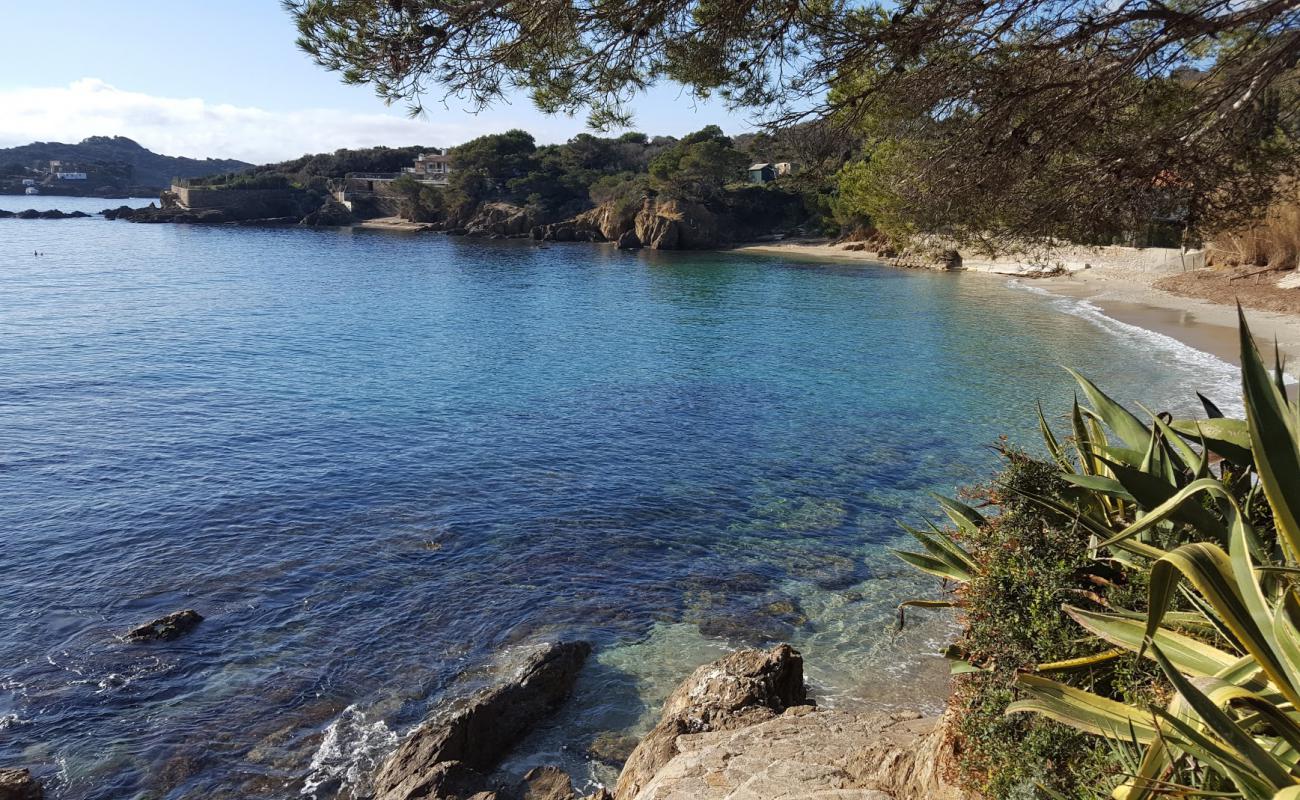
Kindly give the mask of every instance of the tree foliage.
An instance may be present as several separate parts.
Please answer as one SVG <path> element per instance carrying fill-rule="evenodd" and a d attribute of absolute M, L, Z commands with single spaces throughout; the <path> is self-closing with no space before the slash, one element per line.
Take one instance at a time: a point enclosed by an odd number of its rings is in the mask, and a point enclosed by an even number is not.
<path fill-rule="evenodd" d="M 356 83 L 371 83 L 386 100 L 416 102 L 434 84 L 483 106 L 522 86 L 546 112 L 590 110 L 593 125 L 625 123 L 627 100 L 654 80 L 672 79 L 703 95 L 716 92 L 732 105 L 764 109 L 775 120 L 828 119 L 844 129 L 865 130 L 873 142 L 903 138 L 916 143 L 907 169 L 919 175 L 916 187 L 891 198 L 898 209 L 915 208 L 917 225 L 960 211 L 955 227 L 1010 226 L 1012 233 L 1073 233 L 1084 220 L 1081 233 L 1099 236 L 1168 210 L 1193 230 L 1212 228 L 1227 218 L 1249 215 L 1269 199 L 1277 172 L 1297 172 L 1296 65 L 1300 57 L 1300 7 L 1290 0 L 1181 0 L 957 0 L 868 4 L 836 0 L 785 3 L 768 0 L 651 0 L 640 2 L 541 0 L 525 4 L 467 4 L 433 0 L 287 0 L 300 30 L 300 44 L 316 61 Z"/>

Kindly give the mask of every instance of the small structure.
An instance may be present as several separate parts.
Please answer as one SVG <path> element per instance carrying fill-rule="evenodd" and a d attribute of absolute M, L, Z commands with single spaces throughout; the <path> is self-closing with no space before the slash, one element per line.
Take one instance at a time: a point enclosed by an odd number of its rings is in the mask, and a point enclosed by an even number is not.
<path fill-rule="evenodd" d="M 85 172 L 57 172 L 53 175 L 60 180 L 86 180 L 88 174 Z"/>
<path fill-rule="evenodd" d="M 25 195 L 39 195 L 39 190 L 34 186 L 27 186 L 25 190 Z"/>
<path fill-rule="evenodd" d="M 778 162 L 773 165 L 775 170 L 775 174 L 779 177 L 797 174 L 800 165 L 796 162 Z"/>
<path fill-rule="evenodd" d="M 775 179 L 777 173 L 773 164 L 764 162 L 752 164 L 748 167 L 748 176 L 750 183 L 757 184 L 765 184 Z"/>
<path fill-rule="evenodd" d="M 22 185 L 26 187 L 31 187 L 36 185 L 35 179 L 29 178 L 24 178 L 22 181 Z"/>
<path fill-rule="evenodd" d="M 403 173 L 413 176 L 417 181 L 439 185 L 446 185 L 451 169 L 451 157 L 444 152 L 429 152 L 417 156 L 412 167 L 404 168 Z"/>

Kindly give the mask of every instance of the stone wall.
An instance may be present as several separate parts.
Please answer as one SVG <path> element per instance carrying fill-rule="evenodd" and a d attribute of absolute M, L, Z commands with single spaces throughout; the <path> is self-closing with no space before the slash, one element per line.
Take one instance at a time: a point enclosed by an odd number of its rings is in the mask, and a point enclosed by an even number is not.
<path fill-rule="evenodd" d="M 224 189 L 201 187 L 188 187 L 173 185 L 171 190 L 177 197 L 182 206 L 188 209 L 228 209 L 252 204 L 263 205 L 287 203 L 292 202 L 298 192 L 291 189 Z"/>

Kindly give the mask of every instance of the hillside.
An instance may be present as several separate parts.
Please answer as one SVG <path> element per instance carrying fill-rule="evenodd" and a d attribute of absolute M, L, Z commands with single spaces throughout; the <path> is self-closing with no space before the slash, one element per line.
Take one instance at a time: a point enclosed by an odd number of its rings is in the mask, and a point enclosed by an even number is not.
<path fill-rule="evenodd" d="M 44 193 L 100 195 L 119 195 L 127 193 L 154 194 L 168 185 L 173 177 L 193 177 L 248 168 L 253 165 L 233 159 L 201 159 L 169 156 L 155 153 L 126 137 L 94 136 L 75 144 L 55 142 L 38 142 L 11 148 L 0 148 L 0 193 L 23 193 L 23 179 L 35 180 L 38 189 Z M 59 180 L 50 174 L 50 161 L 62 161 L 66 172 L 86 173 L 86 180 Z"/>

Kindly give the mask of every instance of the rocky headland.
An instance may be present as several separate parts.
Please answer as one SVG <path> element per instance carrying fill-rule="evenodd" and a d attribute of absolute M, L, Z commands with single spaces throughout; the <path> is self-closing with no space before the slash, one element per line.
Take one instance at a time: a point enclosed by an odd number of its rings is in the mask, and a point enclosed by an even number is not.
<path fill-rule="evenodd" d="M 665 701 L 657 724 L 627 755 L 615 787 L 597 787 L 584 800 L 774 800 L 778 798 L 834 798 L 841 800 L 958 800 L 966 796 L 946 780 L 953 759 L 941 720 L 913 714 L 862 714 L 818 708 L 805 687 L 802 656 L 786 644 L 766 650 L 740 650 L 695 670 Z M 361 795 L 379 800 L 579 800 L 570 775 L 552 764 L 535 764 L 519 779 L 510 779 L 494 771 L 514 743 L 563 704 L 591 647 L 583 642 L 544 644 L 525 649 L 492 683 L 467 697 L 454 700 L 409 734 L 377 771 Z"/>

